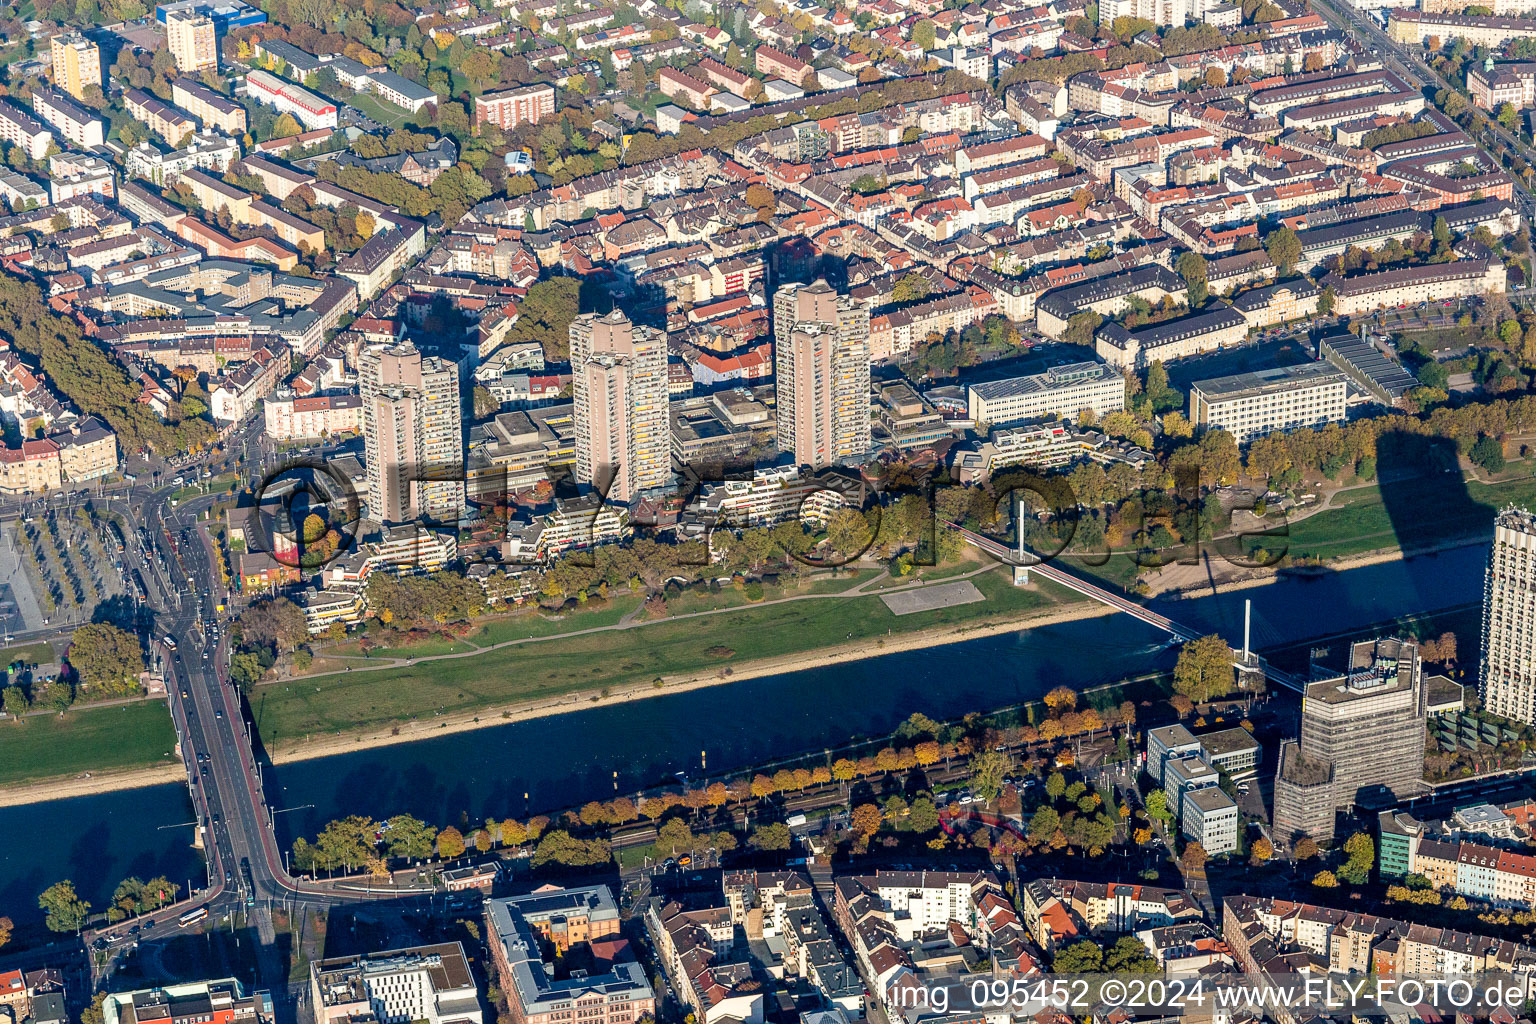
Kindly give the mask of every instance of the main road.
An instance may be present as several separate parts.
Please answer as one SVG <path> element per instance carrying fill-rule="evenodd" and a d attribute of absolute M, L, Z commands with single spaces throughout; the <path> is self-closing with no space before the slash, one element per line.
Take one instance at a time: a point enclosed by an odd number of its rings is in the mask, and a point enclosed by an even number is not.
<path fill-rule="evenodd" d="M 171 487 L 153 489 L 140 485 L 103 502 L 129 512 L 136 531 L 123 555 L 143 576 L 155 613 L 151 644 L 162 650 L 168 699 L 208 865 L 208 885 L 192 899 L 135 921 L 137 935 L 120 923 L 85 936 L 108 949 L 132 943 L 196 907 L 206 907 L 211 915 L 246 910 L 257 934 L 258 978 L 282 1005 L 288 991 L 286 966 L 280 960 L 270 910 L 275 906 L 322 909 L 344 902 L 424 894 L 430 889 L 368 889 L 356 892 L 293 879 L 286 869 L 275 835 L 273 810 L 265 799 L 262 774 L 241 696 L 224 669 L 226 636 L 220 623 L 221 579 L 198 516 L 214 503 L 215 495 L 197 497 L 170 508 Z"/>
<path fill-rule="evenodd" d="M 1419 52 L 1394 40 L 1368 15 L 1363 13 L 1346 0 L 1312 0 L 1322 14 L 1348 34 L 1369 43 L 1373 52 L 1406 81 L 1427 89 L 1458 91 L 1434 69 L 1426 63 Z M 1483 138 L 1468 133 L 1475 141 L 1490 149 L 1490 135 L 1508 153 L 1536 167 L 1536 152 L 1525 146 L 1519 138 L 1490 117 Z M 1529 223 L 1536 219 L 1536 198 L 1521 177 L 1511 174 L 1515 184 L 1515 196 Z M 1527 282 L 1522 291 L 1530 290 L 1533 283 Z"/>

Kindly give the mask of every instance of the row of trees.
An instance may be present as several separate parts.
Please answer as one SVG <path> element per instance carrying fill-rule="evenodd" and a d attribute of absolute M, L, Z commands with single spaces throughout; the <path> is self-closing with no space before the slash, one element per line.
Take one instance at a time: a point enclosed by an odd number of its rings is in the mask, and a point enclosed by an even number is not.
<path fill-rule="evenodd" d="M 410 815 L 400 814 L 381 822 L 362 816 L 351 816 L 328 823 L 313 841 L 301 837 L 294 842 L 291 864 L 295 869 L 304 871 L 369 870 L 380 874 L 386 870 L 387 858 L 418 862 L 435 856 L 447 860 L 457 859 L 472 848 L 485 852 L 499 845 L 519 845 L 540 839 L 550 820 L 541 816 L 524 824 L 512 819 L 503 821 L 487 820 L 483 827 L 466 832 L 452 826 L 440 830 Z"/>
<path fill-rule="evenodd" d="M 54 389 L 79 408 L 102 416 L 117 433 L 122 446 L 130 451 L 144 445 L 164 455 L 181 450 L 198 450 L 212 439 L 212 424 L 196 418 L 177 419 L 174 409 L 170 423 L 163 423 L 149 407 L 138 401 L 141 389 L 130 380 L 124 367 L 98 345 L 83 336 L 78 324 L 55 313 L 46 303 L 38 286 L 32 281 L 8 272 L 0 274 L 0 331 L 18 351 L 38 361 Z"/>
<path fill-rule="evenodd" d="M 1034 727 L 987 728 L 976 715 L 957 725 L 944 725 L 916 712 L 894 732 L 895 743 L 866 756 L 837 758 L 829 764 L 766 771 L 683 790 L 663 790 L 635 799 L 620 796 L 608 801 L 591 801 L 565 812 L 557 821 L 543 815 L 525 821 L 488 819 L 479 828 L 437 827 L 403 813 L 382 821 L 354 815 L 328 823 L 313 839 L 299 838 L 293 848 L 293 868 L 306 871 L 385 871 L 388 860 L 454 859 L 473 849 L 486 853 L 500 846 L 521 846 L 535 842 L 534 864 L 555 863 L 576 866 L 604 861 L 593 833 L 643 820 L 658 823 L 658 847 L 673 853 L 710 846 L 733 849 L 736 839 L 728 833 L 693 834 L 687 822 L 692 813 L 716 811 L 729 804 L 802 791 L 812 786 L 908 771 L 952 758 L 972 756 L 972 776 L 979 793 L 987 788 L 986 777 L 997 776 L 987 800 L 999 790 L 1008 760 L 992 748 L 1000 744 L 1030 742 L 1041 735 Z M 871 836 L 886 824 L 894 832 L 930 833 L 938 827 L 937 808 L 929 797 L 907 802 L 904 798 L 854 810 L 855 831 Z M 1057 721 L 1073 714 L 1102 723 L 1096 710 L 1076 711 L 1077 694 L 1058 686 L 1048 697 Z M 755 849 L 788 849 L 788 837 L 782 825 L 764 824 L 747 837 Z M 1115 713 L 1117 720 L 1128 725 L 1135 717 L 1128 703 Z M 1047 792 L 1064 785 L 1056 775 L 1047 784 Z"/>

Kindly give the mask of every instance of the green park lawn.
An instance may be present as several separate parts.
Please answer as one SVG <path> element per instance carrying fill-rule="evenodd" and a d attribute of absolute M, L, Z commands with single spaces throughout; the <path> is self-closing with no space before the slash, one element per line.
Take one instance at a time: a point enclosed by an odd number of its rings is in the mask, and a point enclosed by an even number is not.
<path fill-rule="evenodd" d="M 1395 523 L 1379 486 L 1349 492 L 1335 499 L 1335 506 L 1294 524 L 1290 529 L 1289 551 L 1292 557 L 1341 558 L 1396 547 L 1404 542 L 1398 523 L 1413 522 L 1432 524 L 1434 537 L 1441 543 L 1470 542 L 1491 536 L 1493 516 L 1498 508 L 1507 503 L 1536 505 L 1536 477 L 1529 476 L 1527 466 L 1514 462 L 1505 475 L 1509 478 L 1490 483 L 1473 480 L 1466 483 L 1467 502 L 1451 509 L 1427 497 L 1419 508 L 1411 505 L 1400 512 Z"/>
<path fill-rule="evenodd" d="M 72 710 L 63 715 L 32 716 L 16 721 L 0 722 L 0 786 L 19 785 L 47 778 L 72 777 L 81 773 L 140 768 L 174 763 L 175 734 L 164 702 L 144 701 L 111 707 Z"/>
<path fill-rule="evenodd" d="M 1013 588 L 1003 571 L 981 575 L 973 580 L 988 601 L 896 617 L 873 594 L 841 600 L 810 600 L 741 608 L 716 615 L 655 621 L 638 627 L 556 639 L 474 656 L 386 670 L 308 677 L 297 683 L 262 686 L 253 694 L 252 705 L 267 748 L 277 750 L 303 743 L 306 736 L 378 727 L 411 719 L 428 720 L 438 713 L 451 714 L 647 681 L 661 676 L 722 670 L 752 661 L 831 647 L 855 639 L 906 633 L 941 626 L 961 627 L 996 622 L 1079 598 L 1047 582 L 1025 589 Z M 587 627 L 585 614 L 561 620 L 568 631 Z M 611 608 L 595 614 L 612 618 Z"/>
<path fill-rule="evenodd" d="M 589 629 L 615 624 L 641 603 L 638 597 L 628 594 L 614 596 L 605 606 L 559 615 L 548 615 L 532 609 L 515 613 L 492 620 L 470 638 L 478 645 L 486 646 L 512 640 L 546 637 L 579 629 Z"/>
<path fill-rule="evenodd" d="M 42 665 L 52 663 L 57 657 L 51 645 L 46 643 L 36 643 L 27 645 L 0 648 L 0 670 L 17 662 L 27 665 Z"/>
<path fill-rule="evenodd" d="M 411 115 L 404 109 L 382 101 L 370 93 L 360 93 L 346 99 L 347 104 L 356 108 L 374 120 L 390 128 L 400 128 Z"/>

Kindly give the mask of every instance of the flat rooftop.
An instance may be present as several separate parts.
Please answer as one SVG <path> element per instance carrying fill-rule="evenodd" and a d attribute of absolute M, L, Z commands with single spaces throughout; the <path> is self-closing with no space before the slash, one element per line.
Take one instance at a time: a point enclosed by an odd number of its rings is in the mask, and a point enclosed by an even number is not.
<path fill-rule="evenodd" d="M 1209 401 L 1228 401 L 1255 397 L 1344 380 L 1344 375 L 1334 366 L 1326 362 L 1313 362 L 1291 366 L 1248 372 L 1217 378 L 1193 382 L 1190 388 L 1200 393 Z"/>
<path fill-rule="evenodd" d="M 1202 747 L 1215 757 L 1244 750 L 1258 750 L 1261 745 L 1247 730 L 1240 727 L 1234 727 L 1203 734 L 1197 737 Z"/>

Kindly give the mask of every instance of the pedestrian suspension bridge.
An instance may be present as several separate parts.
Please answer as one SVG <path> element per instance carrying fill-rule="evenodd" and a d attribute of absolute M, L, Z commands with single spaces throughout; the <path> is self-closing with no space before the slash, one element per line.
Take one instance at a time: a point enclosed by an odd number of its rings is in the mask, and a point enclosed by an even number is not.
<path fill-rule="evenodd" d="M 1169 634 L 1179 643 L 1191 641 L 1202 635 L 1193 629 L 1108 590 L 1057 565 L 1048 564 L 1026 550 L 1022 540 L 1012 548 L 996 540 L 946 520 L 944 524 L 959 532 L 966 542 L 1015 569 L 1016 583 L 1026 583 L 1030 574 L 1037 574 L 1059 585 L 1138 619 Z M 1249 649 L 1249 609 L 1245 607 L 1244 643 L 1242 649 L 1232 649 L 1233 665 L 1241 673 L 1257 674 L 1259 678 L 1299 693 L 1304 692 L 1304 683 L 1290 674 L 1276 668 Z"/>

